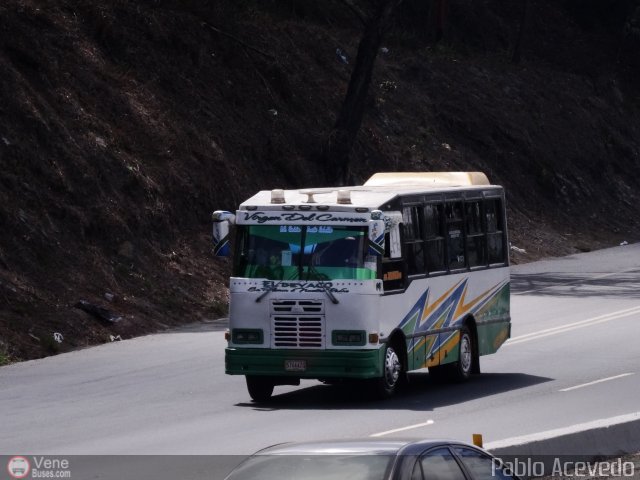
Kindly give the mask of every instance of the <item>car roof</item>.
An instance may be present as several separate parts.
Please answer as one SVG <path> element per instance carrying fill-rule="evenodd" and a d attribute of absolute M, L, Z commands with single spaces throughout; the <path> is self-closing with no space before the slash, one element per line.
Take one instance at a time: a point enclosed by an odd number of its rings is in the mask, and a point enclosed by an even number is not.
<path fill-rule="evenodd" d="M 449 445 L 459 445 L 476 448 L 466 443 L 453 440 L 435 439 L 393 439 L 361 438 L 359 439 L 343 439 L 303 442 L 293 442 L 273 445 L 255 453 L 259 455 L 303 455 L 307 454 L 324 455 L 346 455 L 369 454 L 394 454 L 413 455 L 418 454 L 430 448 Z"/>

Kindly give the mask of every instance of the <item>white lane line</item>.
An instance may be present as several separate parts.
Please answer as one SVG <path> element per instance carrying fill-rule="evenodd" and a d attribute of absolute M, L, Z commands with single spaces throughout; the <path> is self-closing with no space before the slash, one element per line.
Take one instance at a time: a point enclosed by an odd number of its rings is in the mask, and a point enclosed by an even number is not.
<path fill-rule="evenodd" d="M 636 267 L 633 268 L 622 270 L 618 272 L 613 272 L 604 274 L 596 275 L 592 277 L 584 278 L 578 278 L 574 280 L 562 283 L 555 284 L 531 289 L 526 291 L 518 292 L 514 292 L 513 295 L 523 295 L 532 293 L 555 287 L 574 285 L 583 283 L 584 285 L 590 281 L 602 279 L 621 274 L 632 273 L 638 271 Z M 522 275 L 526 277 L 526 273 Z"/>
<path fill-rule="evenodd" d="M 563 333 L 569 331 L 618 319 L 635 314 L 640 313 L 640 307 L 633 307 L 631 308 L 609 313 L 588 319 L 563 325 L 542 330 L 514 337 L 505 342 L 505 345 L 512 345 L 542 338 L 559 333 Z"/>
<path fill-rule="evenodd" d="M 597 384 L 605 382 L 612 380 L 629 376 L 634 374 L 636 372 L 630 372 L 613 376 L 604 378 L 590 382 L 562 389 L 558 391 L 565 392 L 570 391 Z"/>
<path fill-rule="evenodd" d="M 370 435 L 370 437 L 379 437 L 394 433 L 422 427 L 427 426 L 434 424 L 434 421 L 430 419 L 426 422 L 412 425 L 395 429 L 377 433 Z"/>

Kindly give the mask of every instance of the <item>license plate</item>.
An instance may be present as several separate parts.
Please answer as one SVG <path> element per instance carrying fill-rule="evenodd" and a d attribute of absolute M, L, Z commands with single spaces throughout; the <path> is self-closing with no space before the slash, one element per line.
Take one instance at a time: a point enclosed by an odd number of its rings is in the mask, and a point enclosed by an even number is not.
<path fill-rule="evenodd" d="M 285 360 L 285 370 L 288 371 L 305 371 L 306 369 L 306 360 Z"/>

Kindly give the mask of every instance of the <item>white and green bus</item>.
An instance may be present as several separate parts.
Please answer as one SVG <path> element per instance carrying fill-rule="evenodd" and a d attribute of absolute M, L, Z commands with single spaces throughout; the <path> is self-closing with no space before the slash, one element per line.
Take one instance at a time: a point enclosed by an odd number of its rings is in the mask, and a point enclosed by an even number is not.
<path fill-rule="evenodd" d="M 227 375 L 245 375 L 249 394 L 255 402 L 269 400 L 276 385 L 298 385 L 301 379 L 317 379 L 328 382 L 350 379 L 366 380 L 382 396 L 391 395 L 409 371 L 428 368 L 430 375 L 461 381 L 480 371 L 479 356 L 494 353 L 510 336 L 509 264 L 504 191 L 479 172 L 376 173 L 364 185 L 352 187 L 261 191 L 241 204 L 237 212 L 217 211 L 213 214 L 214 252 L 218 255 L 230 254 L 230 228 L 234 228 L 233 260 L 225 368 Z"/>

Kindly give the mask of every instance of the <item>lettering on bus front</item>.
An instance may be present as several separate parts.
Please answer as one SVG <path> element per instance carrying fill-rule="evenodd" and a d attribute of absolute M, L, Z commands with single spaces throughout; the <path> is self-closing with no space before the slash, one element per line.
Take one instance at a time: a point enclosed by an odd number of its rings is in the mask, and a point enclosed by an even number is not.
<path fill-rule="evenodd" d="M 308 214 L 296 212 L 285 212 L 278 214 L 267 214 L 263 212 L 240 212 L 244 215 L 241 217 L 244 222 L 254 222 L 258 224 L 263 224 L 273 222 L 284 222 L 288 223 L 295 222 L 322 222 L 345 223 L 368 223 L 367 218 L 359 216 L 336 216 L 331 213 L 310 213 Z"/>
<path fill-rule="evenodd" d="M 262 292 L 266 291 L 273 292 L 302 293 L 312 293 L 329 291 L 333 293 L 350 293 L 349 289 L 345 287 L 338 288 L 334 286 L 332 282 L 285 282 L 263 281 L 261 287 L 251 287 L 247 290 L 250 292 Z"/>

